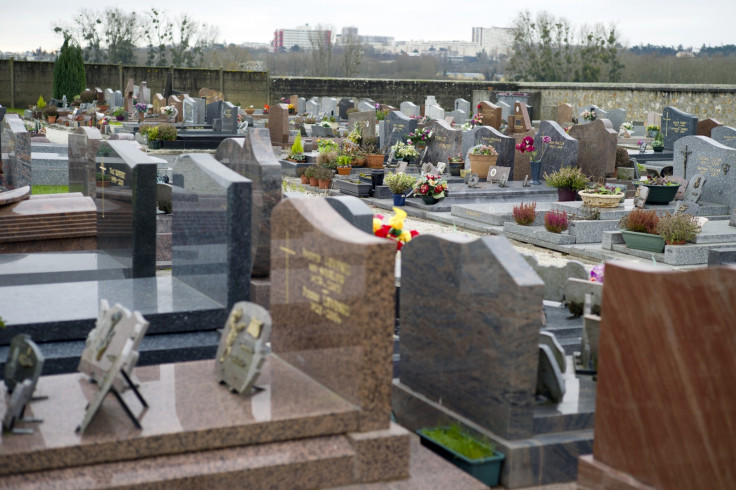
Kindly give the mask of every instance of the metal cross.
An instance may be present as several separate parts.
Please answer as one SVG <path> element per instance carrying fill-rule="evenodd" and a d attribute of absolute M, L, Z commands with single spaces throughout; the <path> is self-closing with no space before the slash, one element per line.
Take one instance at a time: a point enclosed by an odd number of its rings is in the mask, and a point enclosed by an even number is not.
<path fill-rule="evenodd" d="M 664 134 L 665 138 L 667 136 L 668 132 L 668 124 L 663 124 Z M 668 121 L 672 120 L 668 117 L 665 117 L 661 118 L 661 121 Z"/>
<path fill-rule="evenodd" d="M 683 166 L 683 176 L 687 178 L 687 164 L 688 156 L 694 152 L 690 151 L 692 150 L 688 151 L 688 146 L 686 145 L 684 150 L 681 150 L 680 153 L 684 157 Z"/>
<path fill-rule="evenodd" d="M 102 187 L 102 215 L 103 219 L 105 217 L 104 200 L 104 178 L 107 168 L 104 164 L 104 160 L 101 160 L 100 167 L 102 175 L 102 179 L 101 183 Z"/>

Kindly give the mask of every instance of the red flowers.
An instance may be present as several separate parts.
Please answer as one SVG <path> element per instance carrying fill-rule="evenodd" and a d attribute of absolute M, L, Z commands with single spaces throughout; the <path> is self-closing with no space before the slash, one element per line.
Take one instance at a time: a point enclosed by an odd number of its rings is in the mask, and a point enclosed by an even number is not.
<path fill-rule="evenodd" d="M 536 149 L 533 145 L 534 141 L 532 137 L 528 136 L 523 138 L 521 142 L 514 147 L 522 153 L 528 152 L 532 152 Z"/>

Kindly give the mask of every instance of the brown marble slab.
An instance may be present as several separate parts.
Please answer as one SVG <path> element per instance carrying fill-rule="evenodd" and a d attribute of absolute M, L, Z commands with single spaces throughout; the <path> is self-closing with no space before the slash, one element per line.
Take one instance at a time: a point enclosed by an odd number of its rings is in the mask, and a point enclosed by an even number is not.
<path fill-rule="evenodd" d="M 97 389 L 81 374 L 40 377 L 36 393 L 49 396 L 47 400 L 33 402 L 26 410 L 27 415 L 44 419 L 42 424 L 35 425 L 35 435 L 3 434 L 0 446 L 0 474 L 23 473 L 99 463 L 109 463 L 196 451 L 201 451 L 358 431 L 358 411 L 356 407 L 272 354 L 268 359 L 256 384 L 264 390 L 249 396 L 237 396 L 215 380 L 212 360 L 160 365 L 136 368 L 135 373 L 141 383 L 140 390 L 151 408 L 144 411 L 132 392 L 125 392 L 123 397 L 140 420 L 142 430 L 136 429 L 112 395 L 107 398 L 82 437 L 74 430 L 81 421 L 85 407 Z M 0 412 L 4 411 L 4 400 L 0 406 Z"/>
<path fill-rule="evenodd" d="M 30 197 L 31 190 L 31 186 L 22 186 L 24 187 L 3 192 L 0 192 L 0 205 L 5 205 L 27 199 Z"/>
<path fill-rule="evenodd" d="M 597 398 L 595 420 L 594 456 L 596 460 L 656 488 L 681 489 L 732 489 L 736 486 L 736 371 L 736 269 L 724 267 L 702 269 L 685 272 L 664 271 L 647 265 L 615 262 L 607 264 L 605 286 L 603 290 L 599 353 Z"/>

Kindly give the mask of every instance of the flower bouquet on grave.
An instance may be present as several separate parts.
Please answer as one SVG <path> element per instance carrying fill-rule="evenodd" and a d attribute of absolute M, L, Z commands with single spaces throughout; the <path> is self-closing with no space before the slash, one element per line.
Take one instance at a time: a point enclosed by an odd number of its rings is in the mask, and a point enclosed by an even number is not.
<path fill-rule="evenodd" d="M 376 236 L 393 240 L 397 245 L 397 251 L 400 251 L 403 245 L 419 234 L 416 230 L 412 230 L 408 231 L 404 229 L 404 222 L 408 214 L 399 208 L 393 207 L 395 215 L 389 219 L 389 225 L 383 224 L 383 215 L 375 215 L 373 219 L 373 231 Z"/>
<path fill-rule="evenodd" d="M 422 147 L 427 145 L 433 137 L 433 132 L 432 132 L 425 128 L 421 129 L 417 129 L 413 132 L 409 133 L 407 137 L 409 142 L 418 147 Z"/>
<path fill-rule="evenodd" d="M 585 120 L 592 121 L 596 119 L 596 114 L 594 109 L 589 110 L 591 111 L 585 110 L 579 115 Z"/>
<path fill-rule="evenodd" d="M 402 142 L 404 141 L 399 141 L 390 148 L 394 152 L 394 156 L 399 160 L 404 160 L 408 162 L 415 159 L 419 156 L 419 153 L 414 145 L 407 143 Z"/>
<path fill-rule="evenodd" d="M 542 136 L 542 147 L 541 154 L 534 145 L 534 139 L 529 136 L 523 138 L 521 142 L 515 146 L 516 150 L 520 151 L 523 155 L 525 152 L 529 153 L 530 159 L 532 161 L 541 161 L 543 155 L 547 148 L 549 148 L 544 146 L 551 144 L 551 137 L 547 136 Z"/>
<path fill-rule="evenodd" d="M 266 104 L 264 104 L 263 110 L 263 114 L 269 114 L 270 110 L 270 105 Z"/>
<path fill-rule="evenodd" d="M 445 193 L 448 189 L 447 182 L 438 175 L 431 174 L 427 174 L 420 177 L 415 183 L 413 187 L 415 196 L 422 198 L 426 204 L 434 204 L 445 197 Z"/>
<path fill-rule="evenodd" d="M 148 110 L 148 105 L 143 103 L 136 103 L 134 106 L 134 108 L 136 112 L 145 114 Z"/>
<path fill-rule="evenodd" d="M 482 125 L 483 123 L 483 118 L 482 114 L 478 111 L 473 117 L 470 122 L 470 126 L 473 127 L 477 125 Z"/>
<path fill-rule="evenodd" d="M 498 158 L 498 153 L 494 147 L 490 145 L 479 145 L 472 148 L 469 153 L 470 165 L 471 172 L 477 174 L 480 181 L 486 181 L 490 166 L 495 166 Z"/>

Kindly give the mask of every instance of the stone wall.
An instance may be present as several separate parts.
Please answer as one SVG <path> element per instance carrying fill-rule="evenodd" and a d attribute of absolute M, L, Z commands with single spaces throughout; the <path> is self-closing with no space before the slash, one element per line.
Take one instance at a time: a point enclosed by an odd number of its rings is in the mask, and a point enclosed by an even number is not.
<path fill-rule="evenodd" d="M 265 103 L 274 104 L 281 98 L 296 94 L 306 98 L 322 96 L 368 98 L 397 107 L 406 100 L 422 105 L 427 95 L 434 95 L 439 104 L 447 110 L 452 110 L 455 99 L 460 98 L 474 102 L 474 92 L 490 90 L 529 92 L 534 94 L 531 100 L 535 119 L 555 119 L 557 104 L 570 102 L 578 112 L 586 106 L 594 104 L 607 110 L 618 108 L 627 109 L 627 120 L 644 122 L 648 111 L 660 113 L 668 104 L 695 115 L 700 119 L 712 117 L 727 125 L 736 126 L 736 85 L 596 84 L 568 83 L 505 83 L 478 81 L 317 78 L 291 77 L 269 77 L 267 72 L 257 72 L 95 64 L 87 64 L 87 86 L 123 90 L 128 78 L 133 78 L 136 83 L 145 80 L 152 93 L 163 92 L 168 71 L 173 71 L 173 88 L 196 96 L 200 88 L 206 87 L 224 92 L 226 99 L 243 106 L 252 105 L 259 107 Z M 0 104 L 10 107 L 24 107 L 34 104 L 41 93 L 47 101 L 51 96 L 54 63 L 0 60 Z"/>
<path fill-rule="evenodd" d="M 261 106 L 269 101 L 269 78 L 267 72 L 193 69 L 162 67 L 128 66 L 109 64 L 85 64 L 88 88 L 99 87 L 103 89 L 124 90 L 128 78 L 133 78 L 136 84 L 145 80 L 153 95 L 158 92 L 163 93 L 168 73 L 173 71 L 173 88 L 178 91 L 188 93 L 192 96 L 197 96 L 200 88 L 205 87 L 224 92 L 227 100 L 245 105 Z M 52 97 L 54 62 L 35 62 L 0 60 L 0 104 L 7 107 L 23 108 L 35 104 L 41 94 L 47 102 Z M 15 83 L 11 85 L 11 72 Z"/>

